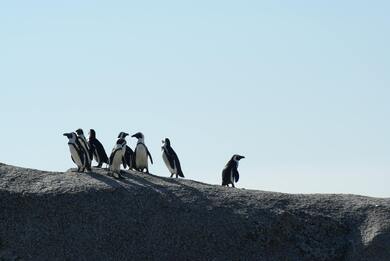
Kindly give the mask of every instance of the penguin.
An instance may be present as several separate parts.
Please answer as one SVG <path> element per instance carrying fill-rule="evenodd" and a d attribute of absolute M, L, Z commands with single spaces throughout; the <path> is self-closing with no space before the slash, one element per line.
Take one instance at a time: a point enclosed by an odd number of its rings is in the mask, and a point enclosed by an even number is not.
<path fill-rule="evenodd" d="M 117 177 L 113 176 L 116 178 L 122 178 L 122 176 L 120 174 L 120 167 L 122 163 L 123 158 L 125 153 L 126 147 L 126 140 L 124 139 L 118 139 L 115 146 L 112 151 L 109 161 L 109 168 L 113 175 L 117 174 Z"/>
<path fill-rule="evenodd" d="M 103 163 L 109 164 L 108 158 L 104 148 L 100 141 L 96 138 L 96 133 L 94 129 L 90 129 L 89 133 L 89 137 L 88 141 L 91 152 L 96 162 L 97 160 L 98 165 L 95 167 L 101 168 Z"/>
<path fill-rule="evenodd" d="M 134 159 L 133 164 L 134 162 L 134 168 L 138 171 L 143 172 L 144 169 L 146 169 L 146 173 L 149 173 L 148 164 L 148 157 L 149 157 L 152 164 L 153 164 L 153 160 L 151 155 L 149 151 L 144 142 L 144 135 L 140 132 L 139 132 L 135 134 L 131 137 L 137 138 L 138 140 L 134 153 Z"/>
<path fill-rule="evenodd" d="M 222 186 L 229 186 L 230 183 L 233 186 L 231 187 L 235 187 L 234 183 L 237 182 L 238 182 L 239 178 L 238 166 L 241 159 L 245 158 L 246 157 L 242 156 L 236 154 L 230 159 L 223 170 L 222 175 Z"/>
<path fill-rule="evenodd" d="M 124 156 L 122 162 L 123 166 L 126 170 L 127 167 L 129 167 L 129 169 L 133 169 L 133 157 L 134 153 L 132 149 L 127 145 L 126 144 L 126 148 Z M 124 132 L 120 132 L 118 136 L 118 139 L 125 139 L 129 134 Z"/>
<path fill-rule="evenodd" d="M 78 129 L 76 130 L 77 138 L 78 140 L 81 145 L 81 147 L 84 151 L 86 155 L 86 169 L 89 171 L 91 171 L 91 164 L 92 156 L 90 148 L 88 143 L 85 137 L 82 129 Z"/>
<path fill-rule="evenodd" d="M 184 175 L 182 171 L 181 166 L 179 159 L 177 155 L 173 149 L 170 144 L 170 140 L 166 137 L 164 142 L 164 140 L 161 142 L 165 145 L 162 146 L 162 152 L 163 150 L 162 156 L 165 163 L 167 167 L 171 174 L 171 179 L 175 174 L 177 179 L 179 176 L 184 178 Z"/>
<path fill-rule="evenodd" d="M 72 161 L 78 166 L 77 172 L 84 172 L 84 171 L 86 167 L 86 157 L 85 152 L 82 148 L 81 145 L 78 140 L 77 137 L 76 133 L 72 132 L 73 133 L 64 133 L 63 136 L 65 136 L 69 139 L 68 144 L 71 155 L 71 157 Z"/>

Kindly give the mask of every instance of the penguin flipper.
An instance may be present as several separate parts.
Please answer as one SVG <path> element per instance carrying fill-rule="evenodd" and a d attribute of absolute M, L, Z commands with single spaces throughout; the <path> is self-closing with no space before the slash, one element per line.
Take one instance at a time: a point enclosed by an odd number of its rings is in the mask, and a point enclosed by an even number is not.
<path fill-rule="evenodd" d="M 235 181 L 236 182 L 240 181 L 239 180 L 239 173 L 237 169 L 235 169 L 234 171 L 233 169 L 233 173 Z"/>
<path fill-rule="evenodd" d="M 72 155 L 71 157 L 72 161 L 75 163 L 76 163 Z"/>
<path fill-rule="evenodd" d="M 100 157 L 101 162 L 107 163 L 108 165 L 108 157 L 103 145 L 101 143 L 99 140 L 95 139 L 94 141 L 94 145 L 97 153 L 99 154 L 99 159 Z"/>
<path fill-rule="evenodd" d="M 147 156 L 148 155 L 150 159 L 152 164 L 153 164 L 153 160 L 151 155 L 148 149 L 146 147 L 147 152 Z"/>

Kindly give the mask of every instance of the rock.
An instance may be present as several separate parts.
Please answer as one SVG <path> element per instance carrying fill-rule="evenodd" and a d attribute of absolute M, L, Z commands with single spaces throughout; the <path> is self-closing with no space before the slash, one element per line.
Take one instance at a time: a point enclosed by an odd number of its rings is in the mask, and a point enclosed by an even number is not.
<path fill-rule="evenodd" d="M 355 260 L 390 260 L 390 200 L 352 195 L 297 195 L 220 187 L 189 180 L 165 178 L 141 173 L 123 172 L 125 179 L 117 180 L 107 176 L 106 170 L 94 169 L 92 173 L 50 172 L 0 165 L 0 260 Z"/>

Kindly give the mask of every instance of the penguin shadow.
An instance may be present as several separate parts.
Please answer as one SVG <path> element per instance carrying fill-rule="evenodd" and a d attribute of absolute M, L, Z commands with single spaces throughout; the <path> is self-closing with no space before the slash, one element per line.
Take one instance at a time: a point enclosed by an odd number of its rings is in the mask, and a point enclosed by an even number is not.
<path fill-rule="evenodd" d="M 204 192 L 192 186 L 190 186 L 174 178 L 157 176 L 152 174 L 147 174 L 134 171 L 125 170 L 121 170 L 120 174 L 123 178 L 117 179 L 108 175 L 109 171 L 105 169 L 92 169 L 92 172 L 85 172 L 84 174 L 101 182 L 111 187 L 116 188 L 121 187 L 127 190 L 137 188 L 142 188 L 160 197 L 167 197 L 171 201 L 186 203 L 188 203 L 188 198 L 191 198 L 194 202 L 202 204 L 207 204 L 211 202 Z M 154 182 L 147 180 L 149 179 L 143 175 L 150 175 Z M 185 193 L 187 201 L 183 201 L 180 195 L 184 195 Z M 204 185 L 203 183 L 192 181 L 196 185 Z"/>
<path fill-rule="evenodd" d="M 117 186 L 118 182 L 116 181 L 115 180 L 96 172 L 85 172 L 85 174 L 93 178 L 110 186 Z"/>
<path fill-rule="evenodd" d="M 156 182 L 152 182 L 140 175 L 146 175 L 135 172 L 124 171 L 120 174 L 126 178 L 119 181 L 121 182 L 128 183 L 133 185 L 140 186 L 144 187 L 153 192 L 168 197 L 172 200 L 183 202 L 180 196 L 183 192 L 191 198 L 197 202 L 202 204 L 206 203 L 210 203 L 209 198 L 205 194 L 205 193 L 191 186 L 185 184 L 173 178 L 166 177 L 162 177 L 151 174 L 145 174 L 147 175 L 151 175 Z M 168 185 L 166 185 L 158 183 L 164 183 Z M 169 186 L 170 183 L 173 186 Z"/>
<path fill-rule="evenodd" d="M 116 178 L 113 176 L 109 176 L 110 171 L 106 169 L 102 168 L 93 169 L 93 168 L 91 172 L 86 172 L 82 173 L 85 174 L 92 178 L 93 178 L 111 187 L 116 188 L 121 187 L 127 189 L 138 187 L 146 187 L 155 190 L 154 187 L 160 188 L 156 184 L 148 181 L 144 178 L 138 176 L 137 172 L 123 170 L 119 171 L 122 178 Z"/>
<path fill-rule="evenodd" d="M 211 202 L 210 199 L 206 196 L 206 193 L 192 186 L 190 186 L 179 180 L 175 178 L 165 178 L 169 180 L 166 181 L 169 182 L 175 185 L 179 186 L 189 193 L 191 196 L 199 202 L 205 203 L 207 204 Z M 193 180 L 194 184 L 203 184 L 194 181 Z"/>
<path fill-rule="evenodd" d="M 85 172 L 84 174 L 88 175 L 88 176 L 97 180 L 109 186 L 114 188 L 120 186 L 122 186 L 120 179 L 116 179 L 112 177 L 108 176 L 108 174 L 109 172 L 103 169 L 100 169 L 106 173 L 96 172 L 93 168 L 92 172 Z M 133 184 L 128 184 L 131 185 L 135 185 Z"/>
<path fill-rule="evenodd" d="M 121 179 L 117 179 L 107 176 L 108 172 L 104 171 L 86 173 L 87 175 L 115 188 L 119 187 L 129 191 L 134 190 L 139 192 L 144 191 L 139 194 L 145 194 L 149 198 L 158 198 L 165 202 L 159 206 L 159 209 L 169 208 L 170 205 L 175 208 L 179 206 L 182 212 L 186 214 L 196 212 L 201 213 L 207 219 L 213 219 L 220 220 L 221 216 L 224 220 L 219 223 L 214 224 L 214 229 L 210 232 L 217 233 L 219 226 L 228 229 L 231 225 L 235 226 L 239 224 L 250 222 L 241 215 L 237 215 L 231 205 L 225 205 L 219 206 L 215 204 L 214 200 L 207 196 L 209 194 L 206 187 L 202 190 L 193 186 L 204 186 L 204 183 L 194 181 L 190 181 L 191 185 L 185 184 L 188 180 L 157 176 L 152 174 L 143 174 L 132 171 L 121 170 L 121 175 L 125 178 Z M 145 208 L 145 198 L 141 198 L 138 202 L 136 198 L 136 204 L 139 204 L 139 208 Z M 151 175 L 153 182 L 143 175 Z M 145 224 L 145 230 L 149 229 Z M 207 211 L 205 213 L 205 207 Z M 156 202 L 152 200 L 151 202 Z"/>
<path fill-rule="evenodd" d="M 141 175 L 152 175 L 133 171 L 123 171 L 122 169 L 121 174 L 126 179 L 121 179 L 118 181 L 125 183 L 141 187 L 146 188 L 155 192 L 160 193 L 166 193 L 167 188 L 164 186 L 160 184 L 152 182 L 148 180 L 144 177 Z M 153 178 L 158 179 L 159 179 L 159 177 L 154 175 L 153 174 Z"/>

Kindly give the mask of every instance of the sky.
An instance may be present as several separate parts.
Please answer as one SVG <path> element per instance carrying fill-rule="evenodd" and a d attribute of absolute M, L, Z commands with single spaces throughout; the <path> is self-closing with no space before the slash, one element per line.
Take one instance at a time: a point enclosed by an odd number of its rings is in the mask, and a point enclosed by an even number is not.
<path fill-rule="evenodd" d="M 46 170 L 63 171 L 73 167 L 64 133 L 83 128 L 85 132 L 92 128 L 96 130 L 98 138 L 110 154 L 120 130 L 132 134 L 141 131 L 156 163 L 150 167 L 152 173 L 162 176 L 170 176 L 161 158 L 161 140 L 168 136 L 180 159 L 186 178 L 213 184 L 221 184 L 221 170 L 234 153 L 246 156 L 241 162 L 239 188 L 296 193 L 341 193 L 390 198 L 390 73 L 389 1 L 334 1 L 201 1 L 39 1 L 4 1 L 0 3 L 0 117 L 0 162 L 19 166 Z M 136 140 L 128 137 L 128 144 L 134 148 Z"/>

